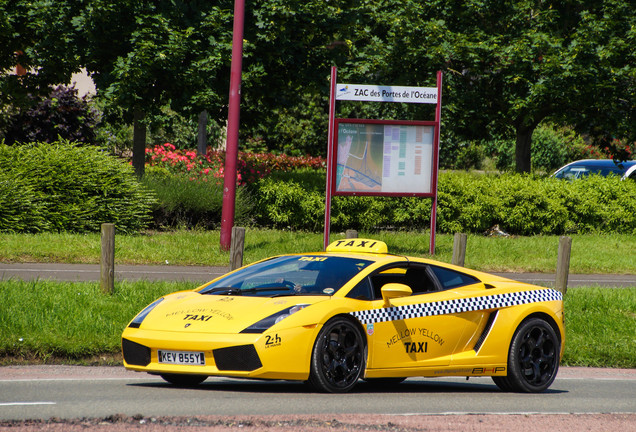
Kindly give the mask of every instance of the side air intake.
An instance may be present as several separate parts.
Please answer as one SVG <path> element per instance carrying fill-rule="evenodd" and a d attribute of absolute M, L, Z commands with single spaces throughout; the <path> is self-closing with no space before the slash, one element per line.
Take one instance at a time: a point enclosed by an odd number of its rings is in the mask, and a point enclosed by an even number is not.
<path fill-rule="evenodd" d="M 135 342 L 122 338 L 122 348 L 124 360 L 131 365 L 146 366 L 150 363 L 151 359 L 150 348 L 144 346 Z"/>
<path fill-rule="evenodd" d="M 213 350 L 213 354 L 217 368 L 220 370 L 235 371 L 253 371 L 263 366 L 254 346 L 250 344 L 251 345 L 246 345 L 223 348 Z"/>
<path fill-rule="evenodd" d="M 494 323 L 498 314 L 498 311 L 492 312 L 489 316 L 483 331 L 476 343 L 473 349 L 474 349 L 475 352 L 478 352 L 485 340 L 490 331 L 491 330 Z"/>

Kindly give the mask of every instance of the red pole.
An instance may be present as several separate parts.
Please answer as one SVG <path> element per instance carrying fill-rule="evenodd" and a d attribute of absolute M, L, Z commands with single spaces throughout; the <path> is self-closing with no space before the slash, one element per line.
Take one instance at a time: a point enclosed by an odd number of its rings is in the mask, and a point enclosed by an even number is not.
<path fill-rule="evenodd" d="M 220 244 L 221 250 L 229 250 L 231 243 L 231 232 L 234 224 L 238 150 L 238 139 L 240 112 L 240 95 L 242 64 L 244 18 L 244 0 L 235 0 L 234 11 L 233 38 L 230 83 L 229 105 L 227 135 L 223 198 Z"/>
<path fill-rule="evenodd" d="M 323 245 L 325 250 L 329 244 L 330 226 L 331 208 L 333 172 L 333 156 L 334 142 L 333 144 L 335 127 L 335 106 L 337 71 L 337 69 L 334 65 L 331 69 L 330 96 L 328 134 L 327 163 L 326 189 L 324 230 Z"/>

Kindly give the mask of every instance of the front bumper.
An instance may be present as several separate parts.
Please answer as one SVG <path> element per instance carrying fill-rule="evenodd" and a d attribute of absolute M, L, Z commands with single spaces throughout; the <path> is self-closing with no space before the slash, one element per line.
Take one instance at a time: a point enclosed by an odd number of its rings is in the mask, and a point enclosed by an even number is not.
<path fill-rule="evenodd" d="M 217 334 L 156 331 L 141 329 L 127 328 L 122 335 L 122 349 L 124 360 L 124 366 L 128 369 L 158 374 L 169 373 L 197 374 L 201 375 L 272 379 L 301 380 L 308 380 L 313 342 L 318 331 L 317 326 L 308 326 L 258 334 Z M 158 350 L 204 352 L 205 365 L 180 365 L 159 363 Z"/>

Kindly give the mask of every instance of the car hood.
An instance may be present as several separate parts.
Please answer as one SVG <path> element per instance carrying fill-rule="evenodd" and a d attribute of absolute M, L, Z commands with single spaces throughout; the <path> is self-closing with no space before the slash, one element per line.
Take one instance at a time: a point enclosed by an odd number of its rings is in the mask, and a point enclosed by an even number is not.
<path fill-rule="evenodd" d="M 260 297 L 225 295 L 208 295 L 195 292 L 182 292 L 166 296 L 142 322 L 140 328 L 148 330 L 165 331 L 180 331 L 188 327 L 188 332 L 223 333 L 238 333 L 255 323 L 265 318 L 298 304 L 313 304 L 331 299 L 326 296 L 308 296 Z"/>

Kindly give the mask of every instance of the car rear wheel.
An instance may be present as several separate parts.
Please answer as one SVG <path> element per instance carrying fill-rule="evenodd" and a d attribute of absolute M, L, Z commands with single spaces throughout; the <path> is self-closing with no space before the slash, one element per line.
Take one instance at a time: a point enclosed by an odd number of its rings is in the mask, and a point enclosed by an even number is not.
<path fill-rule="evenodd" d="M 315 341 L 311 361 L 311 369 L 309 381 L 315 388 L 321 391 L 333 393 L 347 392 L 353 388 L 364 371 L 366 359 L 366 346 L 362 334 L 356 325 L 347 319 L 343 318 L 333 318 L 324 325 Z"/>
<path fill-rule="evenodd" d="M 560 341 L 551 325 L 541 318 L 532 318 L 523 322 L 516 331 L 511 342 L 508 359 L 508 375 L 504 377 L 493 377 L 494 383 L 504 391 L 526 392 L 527 393 L 544 391 L 551 385 L 555 378 L 558 370 L 560 358 Z"/>
<path fill-rule="evenodd" d="M 161 377 L 166 381 L 174 385 L 186 387 L 195 386 L 203 382 L 208 377 L 205 375 L 177 374 L 161 374 Z"/>

